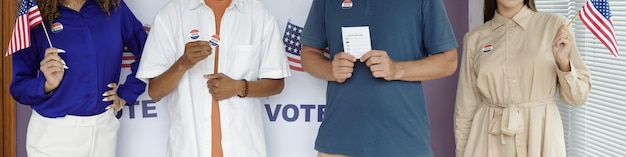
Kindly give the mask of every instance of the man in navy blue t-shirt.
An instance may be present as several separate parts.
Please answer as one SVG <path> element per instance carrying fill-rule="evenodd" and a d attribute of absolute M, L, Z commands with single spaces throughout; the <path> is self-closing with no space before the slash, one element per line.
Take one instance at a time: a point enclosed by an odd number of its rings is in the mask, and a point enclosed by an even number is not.
<path fill-rule="evenodd" d="M 430 146 L 429 123 L 421 81 L 435 79 L 451 75 L 457 68 L 457 43 L 445 11 L 442 0 L 397 0 L 393 1 L 381 0 L 314 0 L 302 36 L 303 49 L 301 54 L 303 67 L 305 71 L 317 77 L 328 81 L 327 94 L 327 104 L 315 145 L 320 157 L 348 156 L 365 157 L 369 156 L 376 157 L 384 156 L 399 157 L 427 157 L 434 156 Z M 324 57 L 323 51 L 327 46 L 330 51 L 330 61 Z M 361 53 L 357 52 L 366 49 Z"/>

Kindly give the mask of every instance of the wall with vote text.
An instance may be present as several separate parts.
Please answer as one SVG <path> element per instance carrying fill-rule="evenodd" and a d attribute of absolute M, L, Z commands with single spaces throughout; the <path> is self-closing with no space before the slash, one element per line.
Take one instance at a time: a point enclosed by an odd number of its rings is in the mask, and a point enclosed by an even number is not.
<path fill-rule="evenodd" d="M 263 114 L 269 157 L 314 157 L 318 154 L 313 148 L 318 128 L 323 118 L 325 99 L 326 82 L 318 79 L 302 71 L 299 62 L 299 53 L 288 48 L 298 48 L 288 43 L 285 52 L 289 58 L 293 75 L 285 80 L 285 88 L 281 94 L 269 97 L 263 99 L 264 107 Z M 125 107 L 120 117 L 121 125 L 119 135 L 117 157 L 165 157 L 168 127 L 168 106 L 158 102 L 152 101 L 145 92 L 137 101 Z M 431 124 L 431 143 L 435 152 L 436 156 L 454 156 L 454 139 L 452 121 L 457 75 L 433 81 L 426 81 L 424 85 Z M 298 30 L 304 27 L 309 8 L 313 0 L 261 0 L 275 17 L 280 30 L 286 41 L 295 41 Z M 124 0 L 136 16 L 144 25 L 148 32 L 156 14 L 170 0 Z M 467 1 L 460 2 L 449 0 L 445 0 L 448 14 L 453 25 L 458 43 L 462 46 L 462 37 L 468 29 Z M 25 157 L 25 140 L 26 128 L 30 114 L 30 107 L 23 105 L 17 105 L 17 134 L 16 143 L 18 157 Z M 133 62 L 133 56 L 126 52 L 123 63 L 122 76 L 127 75 L 131 70 L 125 66 Z M 121 77 L 121 82 L 125 81 L 125 77 Z"/>

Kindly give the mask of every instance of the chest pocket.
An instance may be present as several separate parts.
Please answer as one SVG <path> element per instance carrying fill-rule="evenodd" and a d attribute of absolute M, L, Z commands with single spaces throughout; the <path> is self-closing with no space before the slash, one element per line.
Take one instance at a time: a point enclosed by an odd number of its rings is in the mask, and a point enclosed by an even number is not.
<path fill-rule="evenodd" d="M 248 80 L 256 80 L 261 66 L 262 56 L 259 46 L 253 45 L 235 45 L 233 53 L 233 58 L 231 64 L 232 72 L 232 79 L 242 79 L 244 78 Z"/>

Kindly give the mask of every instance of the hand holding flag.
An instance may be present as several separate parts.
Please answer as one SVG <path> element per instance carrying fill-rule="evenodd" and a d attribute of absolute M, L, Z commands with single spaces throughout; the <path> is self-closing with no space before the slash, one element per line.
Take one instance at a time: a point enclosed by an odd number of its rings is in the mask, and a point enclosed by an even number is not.
<path fill-rule="evenodd" d="M 569 24 L 567 24 L 563 23 L 557 32 L 554 38 L 552 48 L 554 58 L 560 70 L 563 71 L 567 72 L 571 70 L 570 63 L 570 54 L 573 46 L 572 46 L 575 42 L 572 37 L 572 34 L 569 28 Z M 572 19 L 570 22 L 571 23 Z"/>

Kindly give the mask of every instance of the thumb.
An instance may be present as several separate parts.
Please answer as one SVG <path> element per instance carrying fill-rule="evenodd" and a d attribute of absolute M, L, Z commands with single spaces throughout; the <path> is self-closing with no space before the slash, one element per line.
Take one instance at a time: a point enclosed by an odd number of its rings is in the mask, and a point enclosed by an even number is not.
<path fill-rule="evenodd" d="M 214 74 L 207 74 L 203 76 L 207 79 L 216 79 L 220 76 L 218 76 Z"/>
<path fill-rule="evenodd" d="M 217 74 L 219 78 L 220 78 L 229 77 L 223 73 L 219 73 Z"/>

